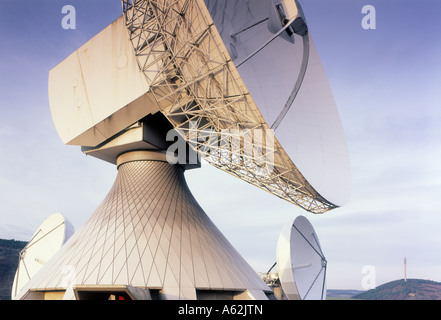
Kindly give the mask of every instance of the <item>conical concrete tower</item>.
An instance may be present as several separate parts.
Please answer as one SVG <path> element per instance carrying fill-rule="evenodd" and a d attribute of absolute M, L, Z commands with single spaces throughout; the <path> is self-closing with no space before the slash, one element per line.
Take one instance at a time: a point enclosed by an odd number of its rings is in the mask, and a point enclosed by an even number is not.
<path fill-rule="evenodd" d="M 267 299 L 273 292 L 232 246 L 204 212 L 192 195 L 186 183 L 182 166 L 168 164 L 163 153 L 148 151 L 135 151 L 124 154 L 118 158 L 118 173 L 115 183 L 105 199 L 89 219 L 31 281 L 16 298 L 23 299 L 106 299 L 111 298 L 134 299 Z"/>

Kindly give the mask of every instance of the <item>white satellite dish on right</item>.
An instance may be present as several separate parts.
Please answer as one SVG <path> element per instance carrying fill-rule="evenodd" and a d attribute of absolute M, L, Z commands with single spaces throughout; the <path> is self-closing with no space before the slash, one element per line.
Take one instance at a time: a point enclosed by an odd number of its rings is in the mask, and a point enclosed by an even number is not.
<path fill-rule="evenodd" d="M 298 216 L 291 225 L 291 223 L 284 226 L 280 234 L 277 246 L 277 268 L 280 281 L 285 297 L 289 300 L 324 300 L 326 297 L 326 270 L 327 262 L 320 246 L 318 238 L 310 222 L 303 216 Z"/>
<path fill-rule="evenodd" d="M 11 294 L 12 300 L 28 282 L 62 246 L 71 236 L 74 232 L 74 227 L 61 213 L 54 213 L 44 220 L 44 221 L 34 233 L 31 239 L 19 255 L 19 261 L 12 288 Z"/>

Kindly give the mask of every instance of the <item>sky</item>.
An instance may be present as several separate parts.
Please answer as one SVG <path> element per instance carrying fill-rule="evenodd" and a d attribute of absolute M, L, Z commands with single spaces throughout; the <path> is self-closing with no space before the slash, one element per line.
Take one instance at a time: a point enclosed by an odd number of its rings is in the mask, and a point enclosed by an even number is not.
<path fill-rule="evenodd" d="M 351 161 L 352 193 L 349 204 L 321 215 L 314 215 L 204 163 L 200 169 L 187 171 L 186 176 L 190 188 L 202 207 L 223 233 L 257 272 L 266 271 L 274 264 L 278 236 L 283 225 L 302 215 L 306 216 L 314 227 L 328 262 L 327 285 L 329 289 L 363 289 L 404 277 L 403 258 L 407 256 L 407 277 L 441 281 L 441 113 L 441 24 L 438 15 L 441 9 L 441 0 L 308 0 L 301 3 L 336 100 L 346 137 Z M 59 211 L 78 229 L 100 204 L 113 184 L 117 171 L 113 165 L 82 154 L 79 147 L 65 146 L 59 138 L 52 121 L 47 94 L 48 72 L 75 50 L 121 15 L 120 0 L 0 0 L 0 238 L 28 241 L 45 218 Z M 73 5 L 76 10 L 76 29 L 66 30 L 62 27 L 64 5 Z M 364 29 L 362 8 L 368 4 L 375 8 L 375 29 Z"/>

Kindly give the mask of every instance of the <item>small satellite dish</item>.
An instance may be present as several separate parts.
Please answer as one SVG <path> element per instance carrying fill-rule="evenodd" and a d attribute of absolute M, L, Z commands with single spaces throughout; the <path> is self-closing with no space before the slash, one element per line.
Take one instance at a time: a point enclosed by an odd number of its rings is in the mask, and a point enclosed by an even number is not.
<path fill-rule="evenodd" d="M 284 294 L 288 300 L 322 300 L 326 298 L 326 272 L 327 262 L 320 246 L 318 238 L 310 222 L 303 216 L 298 216 L 291 225 L 291 223 L 284 226 L 280 234 L 277 246 L 277 263 L 278 273 Z"/>
<path fill-rule="evenodd" d="M 11 297 L 14 298 L 26 284 L 46 263 L 61 247 L 70 237 L 74 233 L 74 229 L 71 223 L 60 213 L 55 213 L 44 220 L 44 221 L 35 232 L 29 242 L 19 254 L 19 261 L 12 288 Z"/>

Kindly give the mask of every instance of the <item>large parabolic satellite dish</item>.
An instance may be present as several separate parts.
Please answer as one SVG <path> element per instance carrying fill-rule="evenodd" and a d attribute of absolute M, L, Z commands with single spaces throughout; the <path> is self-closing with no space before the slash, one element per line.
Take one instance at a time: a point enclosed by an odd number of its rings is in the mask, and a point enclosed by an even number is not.
<path fill-rule="evenodd" d="M 342 205 L 348 200 L 350 185 L 349 161 L 343 131 L 332 93 L 309 31 L 306 19 L 298 2 L 293 0 L 122 0 L 123 15 L 53 68 L 49 74 L 49 99 L 53 121 L 64 144 L 81 146 L 84 153 L 117 165 L 118 175 L 113 188 L 91 217 L 22 291 L 19 299 L 46 299 L 46 288 L 51 288 L 58 297 L 78 299 L 111 295 L 125 298 L 134 296 L 167 299 L 203 299 L 217 297 L 265 299 L 274 294 L 224 237 L 195 201 L 185 182 L 183 170 L 200 166 L 198 155 L 216 167 L 313 213 L 323 213 Z M 66 264 L 76 271 L 68 297 L 61 270 Z"/>
<path fill-rule="evenodd" d="M 343 132 L 338 113 L 325 73 L 307 27 L 306 20 L 299 3 L 293 0 L 251 0 L 233 1 L 201 0 L 197 1 L 123 1 L 125 19 L 138 63 L 142 70 L 163 114 L 183 134 L 187 141 L 191 141 L 192 124 L 199 130 L 213 132 L 217 137 L 193 143 L 193 147 L 211 164 L 314 213 L 321 213 L 347 203 L 350 186 L 349 160 Z M 236 134 L 275 130 L 275 139 L 270 141 L 254 137 L 250 140 L 243 139 L 236 146 L 232 142 Z M 263 148 L 268 157 L 246 157 L 247 148 Z"/>
<path fill-rule="evenodd" d="M 138 122 L 159 112 L 168 120 L 164 126 L 157 118 L 149 122 L 165 130 L 174 127 L 195 151 L 211 164 L 271 193 L 314 213 L 322 213 L 346 203 L 350 192 L 350 173 L 348 152 L 338 111 L 327 79 L 299 4 L 293 0 L 183 1 L 123 1 L 124 21 L 118 21 L 91 40 L 50 72 L 49 94 L 54 122 L 64 143 L 82 146 L 85 153 L 115 163 L 118 155 L 127 150 L 127 145 L 139 149 L 164 147 L 164 139 L 157 139 L 153 133 L 139 139 L 142 131 Z M 126 27 L 130 39 L 115 31 Z"/>

